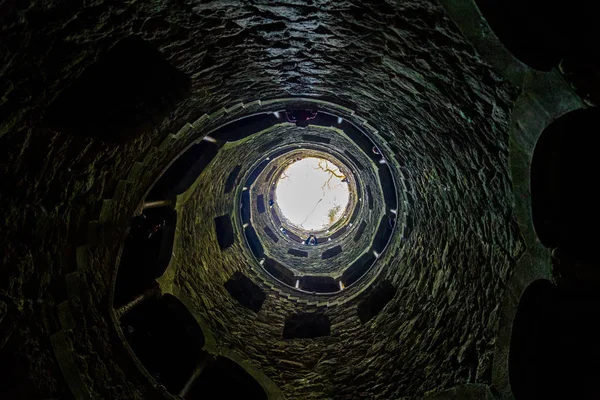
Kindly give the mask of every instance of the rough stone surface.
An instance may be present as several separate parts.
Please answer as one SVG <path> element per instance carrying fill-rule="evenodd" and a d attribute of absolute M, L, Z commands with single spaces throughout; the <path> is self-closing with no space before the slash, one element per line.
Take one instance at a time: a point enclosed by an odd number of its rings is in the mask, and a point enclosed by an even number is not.
<path fill-rule="evenodd" d="M 290 0 L 275 6 L 268 1 L 247 3 L 185 1 L 71 2 L 68 1 L 0 2 L 0 75 L 0 174 L 2 178 L 0 244 L 0 368 L 12 370 L 17 380 L 1 379 L 0 394 L 8 399 L 23 396 L 67 398 L 79 382 L 87 398 L 154 398 L 149 385 L 118 345 L 108 312 L 112 277 L 127 223 L 158 173 L 196 137 L 185 135 L 158 149 L 165 139 L 202 115 L 236 103 L 293 95 L 325 97 L 351 106 L 377 128 L 402 166 L 402 174 L 416 195 L 409 203 L 414 229 L 405 243 L 397 238 L 386 254 L 384 277 L 399 290 L 384 312 L 363 326 L 356 315 L 357 299 L 325 311 L 331 322 L 331 336 L 288 343 L 279 340 L 286 314 L 312 311 L 317 308 L 270 293 L 257 316 L 228 297 L 223 285 L 231 274 L 214 268 L 222 259 L 206 259 L 199 253 L 186 256 L 195 273 L 183 268 L 179 284 L 193 294 L 196 311 L 205 317 L 222 346 L 232 349 L 275 381 L 289 399 L 367 399 L 416 398 L 428 391 L 448 388 L 464 382 L 488 382 L 498 319 L 498 302 L 522 247 L 512 212 L 508 167 L 507 124 L 514 93 L 475 53 L 435 2 L 420 0 L 397 2 L 316 1 L 307 3 Z M 50 130 L 43 122 L 46 107 L 121 38 L 134 34 L 153 44 L 171 64 L 192 78 L 191 95 L 160 123 L 150 124 L 146 132 L 123 144 Z M 183 236 L 200 243 L 203 235 L 214 235 L 212 219 L 219 213 L 182 216 Z M 56 357 L 74 354 L 72 370 L 61 371 Z M 203 244 L 213 255 L 221 253 L 213 236 Z M 230 272 L 248 267 L 237 257 L 229 265 Z M 238 241 L 223 254 L 244 254 Z M 77 271 L 79 285 L 67 284 L 66 275 Z M 60 332 L 64 345 L 53 347 L 50 338 Z M 229 115 L 207 121 L 208 128 L 228 119 Z M 92 245 L 79 254 L 77 245 Z M 223 183 L 232 168 L 225 168 Z"/>

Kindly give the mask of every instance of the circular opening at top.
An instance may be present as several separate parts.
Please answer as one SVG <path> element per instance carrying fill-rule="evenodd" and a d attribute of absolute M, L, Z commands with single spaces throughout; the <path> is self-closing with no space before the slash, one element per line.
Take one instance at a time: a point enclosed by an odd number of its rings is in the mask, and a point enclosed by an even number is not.
<path fill-rule="evenodd" d="M 313 157 L 307 157 L 294 162 L 284 169 L 278 180 L 276 188 L 276 202 L 282 214 L 290 224 L 306 231 L 318 231 L 327 229 L 337 222 L 345 213 L 349 203 L 350 193 L 348 185 L 349 181 L 337 165 L 326 159 Z"/>

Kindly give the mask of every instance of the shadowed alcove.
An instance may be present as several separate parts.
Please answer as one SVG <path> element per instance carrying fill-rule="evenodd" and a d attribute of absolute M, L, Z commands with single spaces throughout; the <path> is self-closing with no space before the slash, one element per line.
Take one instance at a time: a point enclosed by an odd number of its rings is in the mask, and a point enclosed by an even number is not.
<path fill-rule="evenodd" d="M 575 111 L 560 117 L 545 129 L 538 141 L 533 156 L 531 168 L 531 184 L 533 221 L 537 234 L 544 245 L 551 248 L 559 247 L 577 257 L 590 260 L 596 258 L 595 251 L 598 242 L 597 227 L 600 222 L 596 208 L 596 189 L 594 184 L 599 168 L 595 150 L 600 143 L 600 139 L 592 133 L 600 123 L 600 115 L 597 109 Z"/>

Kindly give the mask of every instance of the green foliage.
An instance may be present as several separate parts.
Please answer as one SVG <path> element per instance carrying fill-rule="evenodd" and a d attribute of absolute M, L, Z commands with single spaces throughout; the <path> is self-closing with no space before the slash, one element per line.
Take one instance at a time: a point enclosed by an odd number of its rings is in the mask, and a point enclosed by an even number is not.
<path fill-rule="evenodd" d="M 335 220 L 335 218 L 338 212 L 340 211 L 341 207 L 340 205 L 337 205 L 328 211 L 328 215 L 329 223 L 332 224 Z"/>

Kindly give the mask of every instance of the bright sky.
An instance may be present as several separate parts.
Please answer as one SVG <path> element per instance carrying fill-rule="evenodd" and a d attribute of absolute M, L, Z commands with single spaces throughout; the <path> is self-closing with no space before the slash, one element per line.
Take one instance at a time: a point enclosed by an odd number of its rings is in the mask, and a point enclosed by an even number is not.
<path fill-rule="evenodd" d="M 338 167 L 328 161 L 319 158 L 309 157 L 293 163 L 284 171 L 276 187 L 276 200 L 283 215 L 293 224 L 307 230 L 320 230 L 328 227 L 340 219 L 346 209 L 349 199 L 348 183 L 342 182 L 343 176 Z"/>

